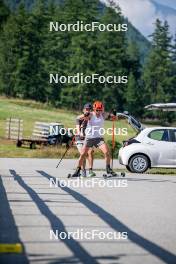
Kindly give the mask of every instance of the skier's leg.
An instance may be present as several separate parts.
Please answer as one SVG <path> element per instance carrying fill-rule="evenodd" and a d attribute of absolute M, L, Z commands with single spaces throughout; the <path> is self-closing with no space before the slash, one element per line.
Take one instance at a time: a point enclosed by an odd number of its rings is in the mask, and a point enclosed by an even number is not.
<path fill-rule="evenodd" d="M 87 159 L 88 159 L 89 168 L 93 168 L 93 152 L 94 152 L 92 148 L 91 147 L 88 151 Z"/>
<path fill-rule="evenodd" d="M 73 177 L 79 177 L 81 169 L 82 165 L 83 167 L 83 163 L 84 161 L 86 156 L 89 149 L 88 147 L 84 146 L 83 146 L 81 150 L 81 152 L 78 162 L 77 168 L 75 172 L 72 176 Z"/>
<path fill-rule="evenodd" d="M 76 145 L 80 155 L 81 155 L 83 146 L 84 145 L 84 141 L 82 140 L 80 140 L 76 142 Z M 85 158 L 81 167 L 82 172 L 81 173 L 81 174 L 84 178 L 86 175 L 86 158 Z"/>
<path fill-rule="evenodd" d="M 95 172 L 93 170 L 93 152 L 94 152 L 93 148 L 90 148 L 88 152 L 88 156 L 87 157 L 89 165 L 89 175 L 87 176 L 92 177 L 96 176 Z"/>
<path fill-rule="evenodd" d="M 106 143 L 104 143 L 100 145 L 99 148 L 103 153 L 105 158 L 106 164 L 106 166 L 110 166 L 110 152 L 108 147 Z"/>
<path fill-rule="evenodd" d="M 82 167 L 85 159 L 89 150 L 89 147 L 85 146 L 83 146 L 80 152 L 80 156 L 78 162 L 78 167 Z"/>
<path fill-rule="evenodd" d="M 86 157 L 83 161 L 83 164 L 81 168 L 82 172 L 81 175 L 82 177 L 86 177 Z"/>
<path fill-rule="evenodd" d="M 107 174 L 110 174 L 115 175 L 116 173 L 111 169 L 110 164 L 110 152 L 107 144 L 105 143 L 104 143 L 100 145 L 99 148 L 103 153 L 105 158 L 106 164 L 106 168 Z"/>

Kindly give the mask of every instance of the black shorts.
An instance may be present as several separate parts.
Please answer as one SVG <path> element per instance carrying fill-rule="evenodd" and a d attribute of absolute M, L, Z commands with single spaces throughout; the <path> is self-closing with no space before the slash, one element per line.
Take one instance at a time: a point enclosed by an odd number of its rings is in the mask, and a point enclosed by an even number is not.
<path fill-rule="evenodd" d="M 89 138 L 85 140 L 84 145 L 85 146 L 90 148 L 95 147 L 97 147 L 95 148 L 99 147 L 105 143 L 104 139 L 102 138 Z"/>

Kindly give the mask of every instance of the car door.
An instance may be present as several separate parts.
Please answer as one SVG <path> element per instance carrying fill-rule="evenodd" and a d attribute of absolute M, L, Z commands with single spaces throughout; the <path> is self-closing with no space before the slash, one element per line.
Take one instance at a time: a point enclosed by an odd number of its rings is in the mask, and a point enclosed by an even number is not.
<path fill-rule="evenodd" d="M 125 119 L 127 119 L 129 124 L 138 132 L 142 131 L 144 128 L 142 124 L 133 116 L 131 115 L 126 111 L 123 113 L 117 113 L 117 117 L 127 118 Z"/>
<path fill-rule="evenodd" d="M 164 129 L 155 129 L 151 131 L 150 131 L 145 140 L 145 142 L 151 149 L 151 153 L 153 149 L 153 152 L 157 153 L 154 158 L 156 164 L 154 165 L 159 166 L 164 166 L 169 167 L 174 165 L 174 160 L 173 143 L 171 140 L 169 131 L 170 130 L 162 128 Z"/>
<path fill-rule="evenodd" d="M 169 130 L 172 142 L 173 142 L 173 162 L 176 167 L 176 127 L 175 129 L 171 129 Z"/>

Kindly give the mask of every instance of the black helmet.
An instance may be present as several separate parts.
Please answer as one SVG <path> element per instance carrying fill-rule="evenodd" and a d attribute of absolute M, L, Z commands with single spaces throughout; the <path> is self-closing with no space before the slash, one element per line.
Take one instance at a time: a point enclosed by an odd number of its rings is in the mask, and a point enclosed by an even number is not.
<path fill-rule="evenodd" d="M 87 103 L 84 105 L 84 109 L 87 108 L 92 109 L 92 104 L 91 103 Z"/>

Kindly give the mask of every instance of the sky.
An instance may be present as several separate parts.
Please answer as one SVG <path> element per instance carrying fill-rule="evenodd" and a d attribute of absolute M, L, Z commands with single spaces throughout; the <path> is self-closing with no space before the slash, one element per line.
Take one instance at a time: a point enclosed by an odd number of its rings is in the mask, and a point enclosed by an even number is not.
<path fill-rule="evenodd" d="M 149 0 L 114 0 L 114 2 L 118 3 L 120 6 L 122 10 L 123 15 L 128 18 L 131 23 L 145 36 L 148 37 L 153 32 L 154 28 L 154 23 L 157 17 L 158 18 L 162 20 L 162 21 L 167 20 L 170 26 L 171 33 L 174 35 L 176 33 L 176 11 L 174 16 L 172 13 L 166 16 L 160 11 L 156 9 L 155 5 Z M 155 2 L 169 6 L 176 9 L 176 0 L 155 0 Z M 102 2 L 106 3 L 109 1 L 107 0 L 101 0 Z"/>
<path fill-rule="evenodd" d="M 176 9 L 176 0 L 154 0 L 157 2 L 161 4 L 166 5 L 175 9 Z"/>

